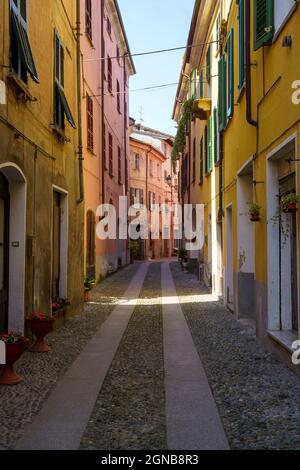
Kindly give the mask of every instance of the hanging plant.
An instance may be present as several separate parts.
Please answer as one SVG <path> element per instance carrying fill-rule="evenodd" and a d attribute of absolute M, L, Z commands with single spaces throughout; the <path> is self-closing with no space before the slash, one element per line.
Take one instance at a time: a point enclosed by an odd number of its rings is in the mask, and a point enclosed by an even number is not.
<path fill-rule="evenodd" d="M 255 203 L 252 203 L 250 206 L 249 211 L 250 219 L 252 222 L 256 222 L 260 221 L 260 214 L 261 206 Z"/>
<path fill-rule="evenodd" d="M 280 205 L 282 212 L 287 213 L 292 213 L 297 212 L 297 206 L 300 202 L 300 196 L 298 196 L 294 193 L 291 193 L 286 195 L 281 198 Z"/>
<path fill-rule="evenodd" d="M 186 130 L 192 115 L 192 108 L 194 100 L 195 99 L 191 98 L 184 103 L 183 108 L 182 115 L 178 125 L 177 133 L 176 135 L 172 152 L 172 158 L 174 166 L 180 155 L 180 154 L 184 153 L 186 144 Z"/>

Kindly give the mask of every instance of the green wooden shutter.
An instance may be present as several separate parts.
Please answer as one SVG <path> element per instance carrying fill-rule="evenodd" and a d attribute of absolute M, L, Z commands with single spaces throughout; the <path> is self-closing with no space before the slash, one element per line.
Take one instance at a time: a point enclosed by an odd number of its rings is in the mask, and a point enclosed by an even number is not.
<path fill-rule="evenodd" d="M 217 118 L 218 120 L 217 114 L 217 110 L 218 109 L 214 108 L 213 115 L 213 122 L 214 140 L 214 162 L 215 164 L 218 163 L 219 159 L 218 144 L 218 123 Z"/>
<path fill-rule="evenodd" d="M 208 84 L 210 84 L 211 80 L 211 46 L 210 44 L 207 50 L 206 57 L 206 79 Z"/>
<path fill-rule="evenodd" d="M 228 37 L 227 52 L 227 58 L 228 56 L 227 63 L 228 71 L 227 75 L 228 79 L 227 88 L 227 117 L 230 118 L 233 116 L 234 108 L 234 30 L 232 29 L 229 33 Z"/>
<path fill-rule="evenodd" d="M 208 159 L 208 168 L 209 172 L 211 172 L 213 168 L 213 116 L 212 114 L 209 120 L 209 133 L 208 148 L 209 152 Z"/>
<path fill-rule="evenodd" d="M 254 50 L 257 50 L 267 43 L 273 38 L 274 30 L 274 0 L 254 0 Z"/>
<path fill-rule="evenodd" d="M 200 183 L 204 182 L 203 181 L 203 138 L 202 136 L 200 143 Z"/>
<path fill-rule="evenodd" d="M 200 98 L 203 98 L 203 72 L 202 69 L 200 73 L 199 84 L 199 94 Z"/>
<path fill-rule="evenodd" d="M 245 80 L 245 0 L 239 0 L 239 89 L 240 89 L 244 86 Z"/>
<path fill-rule="evenodd" d="M 208 163 L 209 155 L 209 145 L 208 132 L 208 128 L 206 125 L 204 132 L 204 154 L 205 170 L 205 174 L 207 174 L 209 170 L 209 161 Z"/>
<path fill-rule="evenodd" d="M 218 93 L 219 91 L 218 104 L 218 110 L 219 130 L 222 131 L 226 128 L 227 122 L 227 79 L 226 60 L 224 55 L 222 55 L 219 61 L 218 66 L 219 87 Z"/>

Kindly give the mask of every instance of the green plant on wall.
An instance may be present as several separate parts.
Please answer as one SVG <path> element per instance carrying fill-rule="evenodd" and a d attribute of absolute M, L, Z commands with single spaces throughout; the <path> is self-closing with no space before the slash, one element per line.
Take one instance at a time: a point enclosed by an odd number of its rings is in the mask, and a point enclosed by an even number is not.
<path fill-rule="evenodd" d="M 176 135 L 173 148 L 172 155 L 173 164 L 175 165 L 176 162 L 179 158 L 180 154 L 184 153 L 185 148 L 186 144 L 186 129 L 192 114 L 192 108 L 194 100 L 195 99 L 191 98 L 185 102 L 183 106 L 182 116 L 178 124 L 177 134 Z"/>

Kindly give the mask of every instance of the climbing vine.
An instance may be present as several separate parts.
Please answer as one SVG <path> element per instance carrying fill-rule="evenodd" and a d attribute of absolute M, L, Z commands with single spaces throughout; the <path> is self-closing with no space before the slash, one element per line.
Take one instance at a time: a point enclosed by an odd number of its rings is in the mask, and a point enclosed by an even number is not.
<path fill-rule="evenodd" d="M 176 161 L 178 160 L 181 153 L 184 153 L 186 142 L 186 129 L 189 121 L 191 117 L 193 102 L 194 101 L 192 98 L 184 102 L 182 115 L 178 125 L 177 133 L 175 139 L 173 148 L 172 155 L 173 164 L 175 165 Z"/>

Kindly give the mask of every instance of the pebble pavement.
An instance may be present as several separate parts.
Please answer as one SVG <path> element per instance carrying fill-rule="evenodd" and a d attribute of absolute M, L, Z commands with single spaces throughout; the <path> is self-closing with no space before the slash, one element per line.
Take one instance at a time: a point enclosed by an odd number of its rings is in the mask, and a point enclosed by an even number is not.
<path fill-rule="evenodd" d="M 111 367 L 103 385 L 81 444 L 81 448 L 87 450 L 146 450 L 166 449 L 165 406 L 163 354 L 161 290 L 161 263 L 154 263 L 150 267 L 140 294 L 140 298 Z"/>
<path fill-rule="evenodd" d="M 171 268 L 182 308 L 192 333 L 194 341 L 206 371 L 231 449 L 246 449 L 253 450 L 276 449 L 282 450 L 289 449 L 300 449 L 300 380 L 296 375 L 270 353 L 265 351 L 260 345 L 253 334 L 253 329 L 241 324 L 219 302 L 211 302 L 199 303 L 197 297 L 193 301 L 193 296 L 201 294 L 207 294 L 206 288 L 201 288 L 198 281 L 194 275 L 183 273 L 178 263 L 172 263 Z"/>

